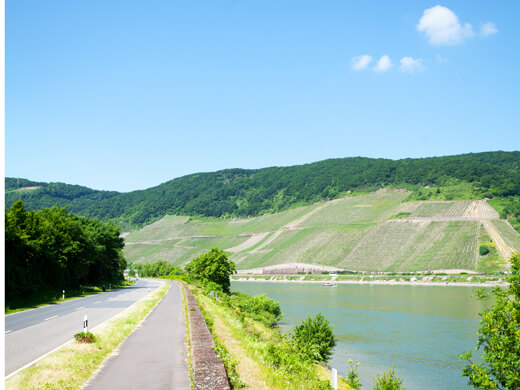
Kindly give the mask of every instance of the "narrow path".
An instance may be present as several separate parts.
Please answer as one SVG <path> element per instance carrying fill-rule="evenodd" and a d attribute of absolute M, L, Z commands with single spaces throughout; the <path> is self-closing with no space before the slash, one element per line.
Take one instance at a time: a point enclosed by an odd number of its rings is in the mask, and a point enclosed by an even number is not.
<path fill-rule="evenodd" d="M 229 252 L 236 253 L 249 248 L 255 245 L 263 239 L 270 233 L 266 232 L 264 233 L 255 233 L 251 234 L 250 238 L 244 242 L 238 245 L 231 248 L 225 249 L 225 251 Z"/>
<path fill-rule="evenodd" d="M 514 253 L 514 249 L 508 245 L 497 230 L 490 221 L 484 220 L 482 222 L 485 229 L 488 233 L 491 238 L 495 243 L 498 251 L 506 263 L 509 263 L 510 256 Z"/>
<path fill-rule="evenodd" d="M 180 286 L 170 281 L 171 287 L 162 300 L 136 330 L 125 340 L 111 357 L 106 361 L 101 369 L 87 384 L 84 388 L 89 390 L 102 389 L 191 389 L 186 356 L 186 350 L 185 317 L 183 312 L 182 291 Z"/>

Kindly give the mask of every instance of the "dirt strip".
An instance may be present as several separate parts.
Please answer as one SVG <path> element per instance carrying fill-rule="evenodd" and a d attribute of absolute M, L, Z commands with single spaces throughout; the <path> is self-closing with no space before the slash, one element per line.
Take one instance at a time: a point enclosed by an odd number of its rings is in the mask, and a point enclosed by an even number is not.
<path fill-rule="evenodd" d="M 495 228 L 490 221 L 482 221 L 483 225 L 486 231 L 487 231 L 491 238 L 495 243 L 498 251 L 504 260 L 508 263 L 511 256 L 514 252 L 514 249 L 507 244 L 501 236 L 500 234 Z"/>
<path fill-rule="evenodd" d="M 189 289 L 184 285 L 186 297 L 189 319 L 189 330 L 192 356 L 193 380 L 195 390 L 228 390 L 230 387 L 225 368 L 223 362 L 218 358 L 214 349 L 214 341 L 195 298 Z"/>

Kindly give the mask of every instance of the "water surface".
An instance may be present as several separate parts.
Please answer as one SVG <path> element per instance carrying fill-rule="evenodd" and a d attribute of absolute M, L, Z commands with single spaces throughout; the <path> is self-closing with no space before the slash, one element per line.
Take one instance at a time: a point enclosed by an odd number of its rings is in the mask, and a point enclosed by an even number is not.
<path fill-rule="evenodd" d="M 330 365 L 342 374 L 346 374 L 348 359 L 360 362 L 359 371 L 364 388 L 371 388 L 374 375 L 390 368 L 395 364 L 397 373 L 403 378 L 405 387 L 409 389 L 469 389 L 466 378 L 461 376 L 461 367 L 465 364 L 456 358 L 459 354 L 474 348 L 477 340 L 476 331 L 479 326 L 479 312 L 485 308 L 482 302 L 476 302 L 472 287 L 389 285 L 340 284 L 335 287 L 325 287 L 320 284 L 253 282 L 232 282 L 232 289 L 254 295 L 263 293 L 280 302 L 284 316 L 280 324 L 284 331 L 300 323 L 304 318 L 322 312 L 332 324 L 338 341 Z"/>

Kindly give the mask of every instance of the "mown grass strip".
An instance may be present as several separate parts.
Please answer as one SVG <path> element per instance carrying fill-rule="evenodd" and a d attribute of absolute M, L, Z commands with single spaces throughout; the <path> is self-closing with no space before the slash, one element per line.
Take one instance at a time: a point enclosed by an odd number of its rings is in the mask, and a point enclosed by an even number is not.
<path fill-rule="evenodd" d="M 189 329 L 189 316 L 186 295 L 185 288 L 188 288 L 181 282 L 176 282 L 180 285 L 183 296 L 183 303 L 185 319 L 186 344 L 187 348 L 187 352 L 188 364 L 189 374 L 191 382 L 191 386 L 193 389 L 193 364 L 191 352 L 191 341 Z"/>
<path fill-rule="evenodd" d="M 294 356 L 293 366 L 299 368 L 295 370 L 291 367 L 274 367 L 267 355 L 269 349 L 274 349 L 280 340 L 277 331 L 249 318 L 241 319 L 237 311 L 224 306 L 216 299 L 208 296 L 191 284 L 190 288 L 196 297 L 200 308 L 208 324 L 217 345 L 225 347 L 225 359 L 230 363 L 237 376 L 234 388 L 256 389 L 263 388 L 286 390 L 291 389 L 305 390 L 332 389 L 326 384 L 330 379 L 331 372 L 322 365 L 308 362 L 298 361 L 298 357 Z M 350 389 L 343 379 L 339 378 L 339 389 Z"/>
<path fill-rule="evenodd" d="M 77 389 L 81 388 L 106 359 L 117 347 L 137 326 L 164 296 L 170 287 L 169 283 L 164 283 L 161 287 L 120 313 L 115 317 L 92 330 L 96 338 L 94 343 L 88 344 L 72 342 L 55 352 L 47 356 L 32 366 L 21 371 L 7 380 L 5 384 L 7 389 Z"/>

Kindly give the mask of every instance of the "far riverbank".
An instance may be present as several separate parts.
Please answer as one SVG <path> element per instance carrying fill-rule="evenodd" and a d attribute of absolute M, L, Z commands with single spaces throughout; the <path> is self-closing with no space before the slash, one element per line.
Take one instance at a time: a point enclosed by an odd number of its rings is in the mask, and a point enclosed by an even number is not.
<path fill-rule="evenodd" d="M 311 279 L 307 276 L 244 276 L 236 277 L 231 278 L 232 281 L 246 282 L 261 282 L 284 283 L 315 284 L 322 284 L 326 282 L 337 284 L 353 284 L 392 285 L 434 286 L 450 286 L 473 287 L 477 288 L 482 287 L 488 287 L 505 286 L 508 284 L 500 278 L 497 280 L 482 280 L 482 277 L 474 277 L 470 276 L 466 278 L 459 276 L 451 276 L 441 277 L 441 280 L 436 280 L 432 277 L 425 277 L 421 279 L 415 278 L 401 278 L 385 279 L 374 277 L 361 277 L 360 279 L 328 276 L 310 277 Z"/>

